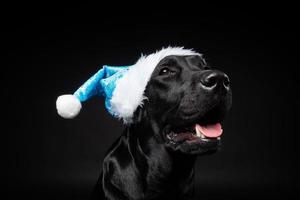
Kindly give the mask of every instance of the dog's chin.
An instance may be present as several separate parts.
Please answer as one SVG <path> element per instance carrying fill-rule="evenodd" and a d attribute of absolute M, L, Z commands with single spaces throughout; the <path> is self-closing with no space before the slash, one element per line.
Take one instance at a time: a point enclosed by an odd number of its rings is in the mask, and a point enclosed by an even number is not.
<path fill-rule="evenodd" d="M 201 154 L 206 153 L 213 152 L 217 151 L 220 147 L 221 143 L 221 135 L 220 135 L 222 131 L 220 123 L 212 124 L 205 125 L 195 124 L 192 126 L 182 127 L 169 130 L 165 135 L 165 139 L 167 148 L 171 149 L 172 151 L 179 152 L 186 154 Z"/>

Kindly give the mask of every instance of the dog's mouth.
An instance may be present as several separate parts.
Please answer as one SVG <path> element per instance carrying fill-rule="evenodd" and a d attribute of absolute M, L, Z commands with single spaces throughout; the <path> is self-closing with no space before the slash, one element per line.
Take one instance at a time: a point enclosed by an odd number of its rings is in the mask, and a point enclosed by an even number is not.
<path fill-rule="evenodd" d="M 191 126 L 184 127 L 172 129 L 170 132 L 166 134 L 167 144 L 169 146 L 174 150 L 179 150 L 185 153 L 190 153 L 195 154 L 205 152 L 211 150 L 216 150 L 220 145 L 221 136 L 223 131 L 220 123 L 216 123 L 214 124 L 209 124 L 205 125 L 195 124 Z"/>
<path fill-rule="evenodd" d="M 205 125 L 196 124 L 190 127 L 179 128 L 171 131 L 171 132 L 167 134 L 167 137 L 170 141 L 177 142 L 184 140 L 192 141 L 195 140 L 200 139 L 206 141 L 213 139 L 217 139 L 220 140 L 220 137 L 223 131 L 220 123 L 215 123 L 217 124 Z"/>

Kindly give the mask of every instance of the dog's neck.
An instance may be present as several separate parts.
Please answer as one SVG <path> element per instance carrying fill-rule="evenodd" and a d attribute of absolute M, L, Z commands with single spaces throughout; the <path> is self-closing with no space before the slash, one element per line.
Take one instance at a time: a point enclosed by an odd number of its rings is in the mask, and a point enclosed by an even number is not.
<path fill-rule="evenodd" d="M 159 133 L 160 130 L 163 130 L 158 123 L 153 122 L 147 123 L 133 125 L 127 128 L 124 135 L 128 141 L 128 147 L 131 154 L 137 167 L 140 171 L 142 177 L 144 178 L 148 185 L 147 186 L 151 188 L 151 184 L 155 184 L 155 188 L 158 188 L 156 184 L 160 184 L 164 187 L 169 184 L 170 186 L 174 186 L 173 191 L 176 187 L 176 182 L 180 183 L 185 182 L 191 182 L 194 173 L 193 169 L 194 163 L 195 165 L 196 156 L 192 155 L 185 155 L 181 153 L 172 151 L 167 149 L 163 140 L 161 137 L 163 133 Z"/>

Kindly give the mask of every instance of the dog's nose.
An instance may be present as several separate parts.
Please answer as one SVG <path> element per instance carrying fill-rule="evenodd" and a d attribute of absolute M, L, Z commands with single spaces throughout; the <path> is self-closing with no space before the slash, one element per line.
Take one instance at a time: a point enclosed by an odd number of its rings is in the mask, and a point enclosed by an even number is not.
<path fill-rule="evenodd" d="M 212 89 L 216 87 L 217 86 L 222 86 L 226 89 L 229 89 L 230 82 L 228 76 L 224 73 L 220 71 L 216 70 L 212 71 L 210 71 L 203 74 L 200 80 L 201 84 L 207 89 Z"/>

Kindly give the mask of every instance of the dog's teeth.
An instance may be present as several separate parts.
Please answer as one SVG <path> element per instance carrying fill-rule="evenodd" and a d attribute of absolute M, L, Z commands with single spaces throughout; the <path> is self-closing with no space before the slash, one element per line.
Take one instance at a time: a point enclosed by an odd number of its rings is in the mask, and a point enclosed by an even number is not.
<path fill-rule="evenodd" d="M 196 135 L 197 137 L 201 137 L 201 133 L 196 127 Z"/>
<path fill-rule="evenodd" d="M 201 138 L 204 139 L 206 138 L 201 132 L 199 129 L 195 128 L 196 132 L 196 136 Z"/>
<path fill-rule="evenodd" d="M 201 130 L 199 130 L 196 128 L 195 127 L 196 132 L 196 136 L 202 138 L 204 138 L 204 135 L 199 131 Z"/>
<path fill-rule="evenodd" d="M 200 136 L 202 139 L 206 138 L 200 131 Z"/>
<path fill-rule="evenodd" d="M 221 137 L 217 137 L 217 140 L 221 140 Z"/>

